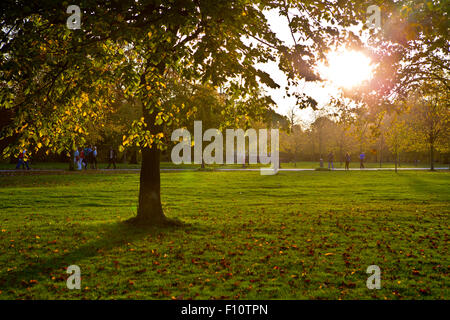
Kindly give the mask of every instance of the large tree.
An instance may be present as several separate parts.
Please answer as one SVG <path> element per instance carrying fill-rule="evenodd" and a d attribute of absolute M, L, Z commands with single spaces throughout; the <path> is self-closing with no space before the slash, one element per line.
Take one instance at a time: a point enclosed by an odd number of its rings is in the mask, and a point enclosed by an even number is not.
<path fill-rule="evenodd" d="M 345 28 L 364 19 L 366 6 L 361 3 L 342 1 L 232 0 L 215 1 L 199 0 L 175 0 L 171 1 L 141 0 L 100 1 L 82 0 L 77 3 L 81 9 L 81 30 L 69 30 L 66 26 L 68 2 L 56 3 L 52 1 L 10 1 L 3 1 L 0 16 L 1 23 L 0 110 L 8 110 L 9 123 L 2 128 L 1 138 L 15 137 L 16 145 L 31 146 L 36 150 L 42 148 L 73 150 L 78 134 L 84 134 L 89 122 L 103 120 L 117 88 L 122 89 L 125 96 L 135 98 L 142 107 L 142 119 L 134 122 L 130 134 L 124 140 L 139 146 L 142 152 L 142 164 L 140 180 L 139 205 L 135 222 L 161 225 L 170 222 L 163 213 L 160 195 L 160 150 L 164 145 L 164 125 L 179 118 L 179 106 L 165 104 L 168 94 L 168 75 L 175 73 L 184 79 L 221 86 L 228 96 L 238 95 L 245 98 L 258 90 L 262 84 L 274 88 L 279 87 L 270 76 L 256 67 L 257 63 L 277 62 L 280 69 L 285 72 L 289 83 L 294 85 L 300 80 L 314 81 L 318 79 L 311 68 L 332 43 L 345 40 Z M 264 12 L 277 11 L 285 20 L 294 42 L 290 45 L 283 43 L 270 28 Z M 296 93 L 299 100 L 305 99 L 304 95 Z M 12 144 L 4 153 L 13 151 Z"/>

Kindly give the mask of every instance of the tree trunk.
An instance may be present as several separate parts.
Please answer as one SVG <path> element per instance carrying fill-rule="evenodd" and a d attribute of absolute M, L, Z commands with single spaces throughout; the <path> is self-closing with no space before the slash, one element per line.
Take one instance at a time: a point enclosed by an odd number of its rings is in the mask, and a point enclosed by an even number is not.
<path fill-rule="evenodd" d="M 166 218 L 162 209 L 160 194 L 160 150 L 155 147 L 151 148 L 142 148 L 142 163 L 140 175 L 139 204 L 136 220 L 143 223 L 150 224 L 159 224 L 167 219 Z"/>
<path fill-rule="evenodd" d="M 75 170 L 74 157 L 74 152 L 72 152 L 74 151 L 70 152 L 69 161 L 69 169 L 70 171 L 74 171 Z"/>
<path fill-rule="evenodd" d="M 382 148 L 380 148 L 380 154 L 379 163 L 379 167 L 382 168 Z"/>
<path fill-rule="evenodd" d="M 180 222 L 169 219 L 165 216 L 162 208 L 160 192 L 160 161 L 161 151 L 158 149 L 156 144 L 142 148 L 142 161 L 140 175 L 139 200 L 137 216 L 130 221 L 139 225 L 181 225 Z M 155 125 L 155 121 L 156 113 L 143 106 L 143 112 L 145 120 L 149 127 L 152 133 L 157 133 L 161 128 Z"/>
<path fill-rule="evenodd" d="M 434 168 L 434 147 L 432 143 L 430 146 L 430 168 L 433 172 Z"/>
<path fill-rule="evenodd" d="M 162 208 L 160 192 L 160 160 L 161 152 L 155 143 L 146 147 L 142 147 L 142 161 L 140 175 L 139 200 L 137 216 L 130 220 L 138 225 L 181 225 L 180 221 L 169 219 L 165 216 Z M 156 134 L 162 130 L 162 127 L 155 124 L 157 110 L 150 108 L 150 104 L 157 103 L 156 95 L 153 96 L 155 100 L 145 103 L 141 99 L 144 120 L 152 134 Z M 163 74 L 165 65 L 161 63 L 156 67 L 160 70 L 160 74 Z M 141 74 L 141 84 L 146 85 L 145 74 Z"/>
<path fill-rule="evenodd" d="M 136 164 L 138 163 L 137 158 L 137 151 L 135 147 L 134 147 L 130 150 L 131 152 L 131 154 L 129 162 L 131 164 Z"/>
<path fill-rule="evenodd" d="M 398 156 L 397 154 L 395 161 L 395 171 L 397 174 L 398 170 Z"/>
<path fill-rule="evenodd" d="M 395 171 L 397 174 L 398 170 L 398 165 L 399 155 L 397 150 L 395 153 Z"/>
<path fill-rule="evenodd" d="M 379 159 L 379 167 L 382 168 L 382 159 L 383 143 L 383 135 L 381 135 L 380 140 L 380 144 Z"/>
<path fill-rule="evenodd" d="M 139 224 L 146 224 L 157 225 L 165 222 L 166 218 L 163 212 L 160 195 L 160 151 L 154 143 L 153 145 L 142 148 L 142 161 L 140 175 L 139 202 L 136 220 Z M 152 133 L 156 133 L 157 129 L 154 122 L 156 116 L 154 110 L 152 113 L 143 103 L 143 114 L 146 122 Z"/>

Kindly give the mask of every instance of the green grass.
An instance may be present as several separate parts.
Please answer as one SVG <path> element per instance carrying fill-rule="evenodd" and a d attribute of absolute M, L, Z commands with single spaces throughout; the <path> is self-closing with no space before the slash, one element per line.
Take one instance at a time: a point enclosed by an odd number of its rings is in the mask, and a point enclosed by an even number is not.
<path fill-rule="evenodd" d="M 301 162 L 295 162 L 283 163 L 281 168 L 297 168 L 314 169 L 320 167 L 319 161 L 315 162 L 308 162 L 305 161 Z M 364 162 L 364 166 L 367 168 L 395 168 L 395 163 L 391 162 L 383 162 L 381 166 L 379 162 Z M 416 167 L 421 168 L 429 168 L 431 164 L 422 162 L 417 165 L 417 166 L 413 163 L 400 163 L 399 168 L 414 168 Z M 334 168 L 345 168 L 345 162 L 334 161 Z M 360 168 L 360 162 L 351 162 L 349 166 L 351 168 Z M 435 167 L 449 168 L 448 164 L 439 163 L 435 163 Z M 328 162 L 324 158 L 323 167 L 328 169 Z"/>
<path fill-rule="evenodd" d="M 172 299 L 224 299 L 449 299 L 448 225 L 450 209 L 450 172 L 444 172 L 307 172 L 281 172 L 275 176 L 262 176 L 257 172 L 162 172 L 162 198 L 166 214 L 184 221 L 187 225 L 183 227 L 158 229 L 154 228 L 138 229 L 123 222 L 135 215 L 139 178 L 138 174 L 119 174 L 0 176 L 0 299 Z M 74 264 L 81 267 L 82 290 L 67 290 L 65 268 Z M 381 290 L 368 290 L 366 268 L 374 264 L 381 268 Z"/>

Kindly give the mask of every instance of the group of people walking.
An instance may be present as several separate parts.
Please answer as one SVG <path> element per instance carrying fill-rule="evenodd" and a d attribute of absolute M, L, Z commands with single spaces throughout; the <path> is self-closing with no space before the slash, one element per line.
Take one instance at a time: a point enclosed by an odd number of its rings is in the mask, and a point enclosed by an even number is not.
<path fill-rule="evenodd" d="M 77 169 L 81 171 L 83 167 L 86 171 L 89 163 L 92 169 L 98 169 L 97 159 L 98 153 L 96 146 L 91 146 L 84 148 L 76 149 L 74 153 L 74 162 Z M 116 153 L 112 147 L 111 147 L 108 153 L 108 170 L 112 164 L 115 170 L 116 168 Z"/>
<path fill-rule="evenodd" d="M 78 148 L 75 150 L 73 155 L 74 157 L 73 162 L 74 160 L 75 169 L 80 170 L 84 169 L 88 169 L 88 164 L 93 169 L 97 169 L 98 167 L 97 159 L 98 153 L 96 146 L 90 146 L 83 148 Z M 17 158 L 18 160 L 16 167 L 16 169 L 21 169 L 19 168 L 30 170 L 29 161 L 29 156 L 26 148 L 20 151 Z M 108 170 L 112 165 L 115 170 L 116 168 L 116 153 L 112 146 L 108 152 Z"/>
<path fill-rule="evenodd" d="M 74 152 L 73 157 L 74 165 L 76 170 L 88 169 L 88 164 L 93 169 L 98 169 L 98 164 L 97 160 L 98 152 L 96 146 L 90 146 L 83 148 L 77 148 Z M 20 151 L 17 158 L 18 160 L 16 167 L 16 169 L 21 169 L 19 168 L 30 170 L 29 161 L 29 156 L 26 148 Z M 112 165 L 115 170 L 116 168 L 116 151 L 111 147 L 108 153 L 108 170 Z"/>
<path fill-rule="evenodd" d="M 82 170 L 82 168 L 87 169 L 88 165 L 89 164 L 90 164 L 92 169 L 97 169 L 97 147 L 95 146 L 88 146 L 90 147 L 80 148 L 80 150 L 77 148 L 74 152 L 74 162 L 77 170 Z"/>
<path fill-rule="evenodd" d="M 16 166 L 16 169 L 20 169 L 21 165 L 23 170 L 24 168 L 25 170 L 25 165 L 28 171 L 29 169 L 30 171 L 28 155 L 27 156 L 27 151 L 28 150 L 24 149 L 22 150 L 21 150 L 18 156 L 18 162 Z"/>
<path fill-rule="evenodd" d="M 330 151 L 330 153 L 328 155 L 328 169 L 334 170 L 334 155 L 332 151 Z M 351 161 L 351 158 L 349 152 L 347 152 L 345 156 L 345 170 L 349 170 L 349 166 Z M 364 164 L 365 158 L 365 153 L 363 152 L 361 152 L 360 156 L 359 154 L 360 164 L 360 169 L 364 169 L 365 168 Z"/>

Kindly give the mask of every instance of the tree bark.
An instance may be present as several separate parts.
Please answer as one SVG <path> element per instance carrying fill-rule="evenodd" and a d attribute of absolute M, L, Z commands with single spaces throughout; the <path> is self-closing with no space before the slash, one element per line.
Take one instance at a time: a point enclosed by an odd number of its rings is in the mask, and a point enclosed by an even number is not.
<path fill-rule="evenodd" d="M 160 150 L 153 146 L 153 148 L 142 148 L 142 163 L 140 177 L 139 202 L 136 220 L 142 224 L 160 224 L 166 222 L 167 219 L 164 214 L 161 203 L 160 190 Z"/>
<path fill-rule="evenodd" d="M 135 147 L 134 147 L 130 150 L 131 154 L 129 162 L 131 164 L 136 164 L 138 163 L 137 158 L 137 151 Z"/>
<path fill-rule="evenodd" d="M 395 159 L 395 171 L 397 174 L 398 170 L 398 164 L 399 160 L 398 162 L 399 159 L 398 152 L 396 152 Z"/>
<path fill-rule="evenodd" d="M 70 152 L 69 161 L 69 169 L 70 171 L 74 171 L 75 170 L 74 157 L 74 151 L 72 151 Z"/>
<path fill-rule="evenodd" d="M 142 161 L 140 175 L 139 200 L 137 216 L 130 221 L 138 225 L 181 225 L 181 223 L 176 220 L 169 219 L 165 216 L 162 208 L 160 190 L 160 160 L 161 152 L 155 143 L 150 146 L 144 147 L 141 149 L 142 153 Z M 143 114 L 146 122 L 150 130 L 153 134 L 157 133 L 161 128 L 155 125 L 156 112 L 150 110 L 143 104 Z"/>
<path fill-rule="evenodd" d="M 430 146 L 430 168 L 433 172 L 434 168 L 434 147 L 432 143 Z"/>
<path fill-rule="evenodd" d="M 383 143 L 383 136 L 381 136 L 380 145 L 380 156 L 379 163 L 379 167 L 382 168 L 382 159 Z"/>
<path fill-rule="evenodd" d="M 141 147 L 142 155 L 142 161 L 140 175 L 139 200 L 137 216 L 130 220 L 138 225 L 182 225 L 180 221 L 170 219 L 165 216 L 162 208 L 160 190 L 160 160 L 161 152 L 156 143 L 145 147 Z M 150 108 L 150 104 L 158 102 L 157 95 L 154 93 L 153 100 L 146 102 L 141 98 L 142 106 L 143 116 L 148 128 L 152 134 L 156 134 L 162 130 L 162 127 L 155 124 L 157 109 Z M 162 62 L 156 66 L 160 75 L 164 74 L 165 63 Z M 140 81 L 141 85 L 147 85 L 145 73 L 142 73 Z"/>
<path fill-rule="evenodd" d="M 145 224 L 156 225 L 163 224 L 166 220 L 162 207 L 160 193 L 160 151 L 155 143 L 153 145 L 142 148 L 142 161 L 140 175 L 139 202 L 137 215 L 135 219 L 138 224 Z M 158 129 L 155 124 L 156 115 L 154 111 L 150 111 L 143 103 L 143 114 L 146 122 L 151 132 L 155 134 Z"/>

